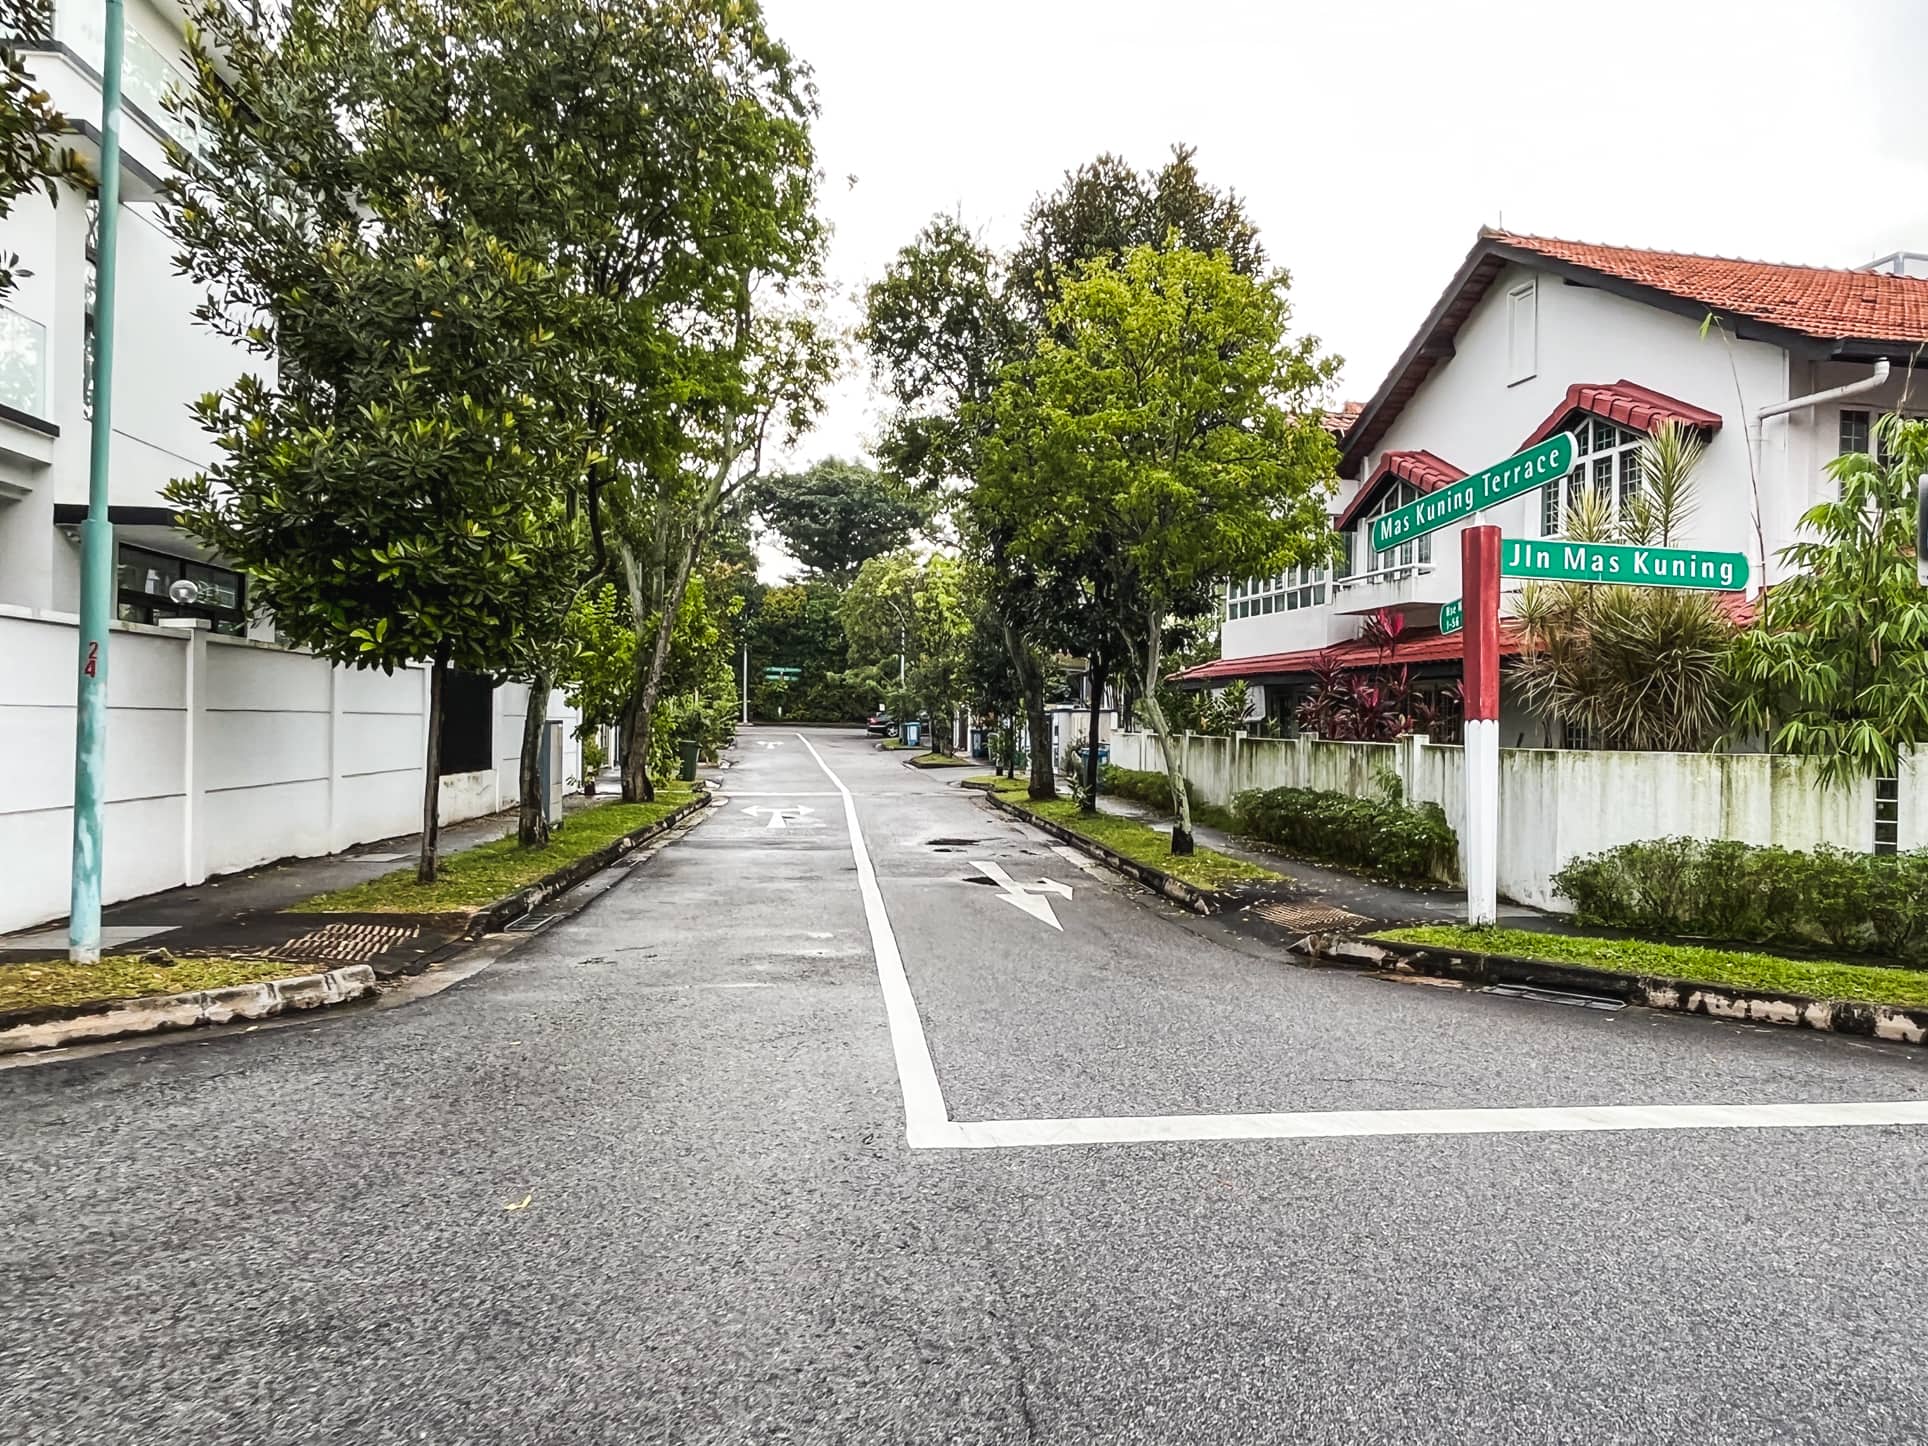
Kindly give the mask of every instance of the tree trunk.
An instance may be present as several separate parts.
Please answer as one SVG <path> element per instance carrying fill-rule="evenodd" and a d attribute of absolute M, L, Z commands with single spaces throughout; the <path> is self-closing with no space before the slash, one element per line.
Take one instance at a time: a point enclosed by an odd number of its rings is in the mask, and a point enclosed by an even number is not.
<path fill-rule="evenodd" d="M 531 681 L 526 705 L 519 764 L 518 845 L 525 848 L 541 847 L 549 841 L 550 833 L 546 810 L 546 780 L 540 772 L 540 748 L 546 721 L 546 706 L 550 688 L 548 676 L 538 673 Z"/>
<path fill-rule="evenodd" d="M 1171 794 L 1174 818 L 1171 853 L 1175 856 L 1188 856 L 1195 852 L 1187 783 L 1183 775 L 1181 762 L 1164 713 L 1156 695 L 1161 654 L 1160 619 L 1154 618 L 1151 625 L 1150 640 L 1145 656 L 1143 706 L 1157 736 Z"/>
<path fill-rule="evenodd" d="M 650 745 L 647 719 L 641 712 L 640 695 L 631 698 L 624 708 L 621 725 L 621 797 L 623 802 L 640 802 L 653 801 L 654 791 L 648 772 Z"/>
<path fill-rule="evenodd" d="M 1100 714 L 1106 677 L 1104 663 L 1094 655 L 1091 660 L 1087 676 L 1090 689 L 1084 798 L 1079 809 L 1083 813 L 1094 814 L 1098 811 Z"/>
<path fill-rule="evenodd" d="M 1007 651 L 1021 683 L 1030 745 L 1028 797 L 1039 802 L 1057 799 L 1053 762 L 1049 755 L 1049 720 L 1045 709 L 1043 666 L 1027 640 L 1007 621 L 999 620 Z"/>
<path fill-rule="evenodd" d="M 439 788 L 441 753 L 441 739 L 446 679 L 449 665 L 448 651 L 445 646 L 437 652 L 431 668 L 421 835 L 417 872 L 417 884 L 431 884 L 437 878 L 439 830 Z"/>

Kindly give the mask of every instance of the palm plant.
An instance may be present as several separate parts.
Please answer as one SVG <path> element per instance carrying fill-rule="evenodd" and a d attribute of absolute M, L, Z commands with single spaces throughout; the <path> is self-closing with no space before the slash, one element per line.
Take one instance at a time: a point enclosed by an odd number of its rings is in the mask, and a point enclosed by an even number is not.
<path fill-rule="evenodd" d="M 1727 730 L 1734 696 L 1727 666 L 1738 630 L 1710 596 L 1699 592 L 1571 583 L 1533 583 L 1524 588 L 1514 610 L 1524 649 L 1514 676 L 1527 703 L 1551 718 L 1584 728 L 1599 746 L 1622 749 L 1687 751 L 1707 748 Z M 1693 476 L 1705 447 L 1689 430 L 1665 421 L 1648 437 L 1641 450 L 1642 488 L 1624 504 L 1617 521 L 1605 496 L 1588 489 L 1568 508 L 1563 535 L 1570 540 L 1668 546 L 1680 536 L 1693 505 Z"/>

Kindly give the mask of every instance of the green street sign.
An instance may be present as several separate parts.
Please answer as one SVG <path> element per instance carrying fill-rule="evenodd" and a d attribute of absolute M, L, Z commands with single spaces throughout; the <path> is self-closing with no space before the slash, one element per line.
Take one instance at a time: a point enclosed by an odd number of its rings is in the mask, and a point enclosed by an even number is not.
<path fill-rule="evenodd" d="M 1730 591 L 1743 591 L 1749 582 L 1749 564 L 1743 553 L 1547 540 L 1502 539 L 1501 546 L 1501 576 L 1593 583 Z"/>
<path fill-rule="evenodd" d="M 1371 548 L 1383 552 L 1401 543 L 1453 524 L 1500 502 L 1564 478 L 1572 469 L 1577 447 L 1572 433 L 1561 432 L 1503 461 L 1450 484 L 1374 520 L 1371 532 Z"/>
<path fill-rule="evenodd" d="M 1439 631 L 1443 635 L 1459 632 L 1464 626 L 1464 611 L 1462 599 L 1453 599 L 1443 605 L 1439 619 Z"/>
<path fill-rule="evenodd" d="M 774 666 L 764 668 L 764 681 L 794 680 L 800 678 L 801 672 L 800 668 Z"/>

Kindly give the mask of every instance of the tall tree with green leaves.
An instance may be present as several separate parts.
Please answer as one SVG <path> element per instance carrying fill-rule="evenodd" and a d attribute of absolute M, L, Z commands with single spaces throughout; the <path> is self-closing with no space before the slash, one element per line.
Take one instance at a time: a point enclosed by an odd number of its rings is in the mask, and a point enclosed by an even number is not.
<path fill-rule="evenodd" d="M 1056 797 L 1053 762 L 1043 740 L 1050 736 L 1045 692 L 1051 645 L 1047 637 L 1067 602 L 1055 576 L 1040 573 L 1010 550 L 1008 534 L 977 514 L 968 501 L 992 415 L 988 407 L 1003 369 L 1029 350 L 1032 330 L 998 256 L 980 243 L 959 218 L 941 214 L 926 225 L 867 292 L 863 336 L 876 374 L 895 404 L 879 454 L 887 469 L 919 486 L 936 506 L 958 506 L 961 538 L 968 553 L 997 581 L 997 628 L 1018 680 L 1032 746 L 1028 794 L 1039 801 Z"/>
<path fill-rule="evenodd" d="M 1337 451 L 1321 424 L 1319 403 L 1338 367 L 1312 337 L 1290 337 L 1286 276 L 1245 277 L 1222 255 L 1137 247 L 1115 264 L 1101 260 L 1064 287 L 1036 357 L 1010 370 L 997 389 L 994 426 L 978 481 L 979 503 L 1012 532 L 1014 550 L 1051 568 L 1064 558 L 1091 558 L 1098 539 L 1107 541 L 1108 589 L 1167 771 L 1174 813 L 1173 852 L 1192 851 L 1190 800 L 1171 729 L 1157 698 L 1171 618 L 1199 609 L 1215 579 L 1270 574 L 1330 552 L 1328 501 Z"/>
<path fill-rule="evenodd" d="M 1265 272 L 1265 252 L 1238 193 L 1213 187 L 1198 174 L 1193 147 L 1177 143 L 1163 167 L 1141 172 L 1110 152 L 1066 174 L 1056 191 L 1035 198 L 1009 267 L 1016 300 L 1036 331 L 1052 329 L 1052 310 L 1066 285 L 1100 259 L 1115 260 L 1134 247 L 1181 247 L 1222 257 L 1234 273 L 1257 279 Z M 1105 695 L 1130 647 L 1118 627 L 1119 611 L 1109 589 L 1117 568 L 1110 537 L 1093 536 L 1090 557 L 1060 559 L 1051 590 L 1048 643 L 1084 657 L 1089 671 L 1088 736 L 1097 738 Z M 1085 753 L 1085 784 L 1079 795 L 1083 810 L 1096 812 L 1099 777 L 1097 749 Z"/>
<path fill-rule="evenodd" d="M 950 752 L 952 721 L 968 699 L 972 619 L 966 594 L 966 566 L 958 560 L 939 553 L 921 560 L 906 551 L 867 560 L 842 601 L 842 614 L 852 659 L 870 659 L 883 677 L 896 681 L 889 665 L 901 655 L 904 683 L 889 694 L 891 708 L 899 717 L 927 715 L 933 723 L 932 748 Z"/>
<path fill-rule="evenodd" d="M 563 357 L 554 318 L 570 315 L 575 299 L 542 234 L 484 226 L 470 199 L 492 187 L 542 185 L 517 134 L 476 83 L 456 10 L 436 0 L 294 0 L 277 22 L 257 24 L 209 4 L 190 43 L 196 83 L 187 103 L 205 138 L 201 162 L 171 180 L 167 220 L 182 249 L 180 269 L 209 289 L 198 319 L 274 366 L 203 399 L 196 410 L 221 455 L 212 467 L 167 489 L 186 526 L 245 570 L 282 631 L 325 657 L 387 669 L 427 660 L 432 672 L 418 878 L 436 877 L 441 724 L 446 677 L 453 666 L 491 673 L 506 667 L 552 581 L 539 562 L 555 531 L 564 479 L 583 456 L 579 426 L 555 401 Z"/>
<path fill-rule="evenodd" d="M 800 472 L 779 474 L 764 480 L 756 489 L 750 505 L 811 576 L 846 584 L 865 560 L 906 547 L 925 520 L 925 511 L 901 480 L 859 463 L 829 457 Z"/>
<path fill-rule="evenodd" d="M 1845 453 L 1828 464 L 1838 495 L 1810 509 L 1801 520 L 1807 535 L 1779 554 L 1797 572 L 1765 591 L 1758 622 L 1741 634 L 1731 662 L 1741 694 L 1735 731 L 1765 736 L 1774 751 L 1811 757 L 1826 784 L 1841 787 L 1860 777 L 1896 776 L 1901 750 L 1928 744 L 1928 593 L 1916 581 L 1915 541 L 1917 479 L 1928 472 L 1928 423 L 1887 416 L 1876 422 L 1877 454 Z"/>

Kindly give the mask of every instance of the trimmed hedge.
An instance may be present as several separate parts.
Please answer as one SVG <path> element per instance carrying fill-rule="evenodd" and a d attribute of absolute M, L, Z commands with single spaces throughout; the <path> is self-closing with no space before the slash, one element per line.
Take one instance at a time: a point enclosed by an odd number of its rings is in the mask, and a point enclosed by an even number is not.
<path fill-rule="evenodd" d="M 1442 810 L 1430 801 L 1413 807 L 1396 798 L 1362 799 L 1338 792 L 1295 788 L 1243 791 L 1233 804 L 1247 834 L 1291 852 L 1349 865 L 1395 877 L 1419 880 L 1437 876 L 1450 877 L 1457 866 L 1458 841 Z"/>
<path fill-rule="evenodd" d="M 1671 935 L 1757 942 L 1879 956 L 1915 963 L 1928 962 L 1928 850 L 1894 855 L 1859 854 L 1827 846 L 1808 852 L 1722 840 L 1667 838 L 1627 844 L 1573 861 L 1552 877 L 1557 893 L 1573 902 L 1581 922 Z"/>
<path fill-rule="evenodd" d="M 1170 785 L 1164 772 L 1125 769 L 1104 763 L 1100 769 L 1100 792 L 1141 803 L 1168 814 L 1172 806 Z M 1233 811 L 1199 800 L 1195 786 L 1187 782 L 1191 792 L 1191 810 L 1195 823 L 1237 832 L 1240 824 Z"/>

